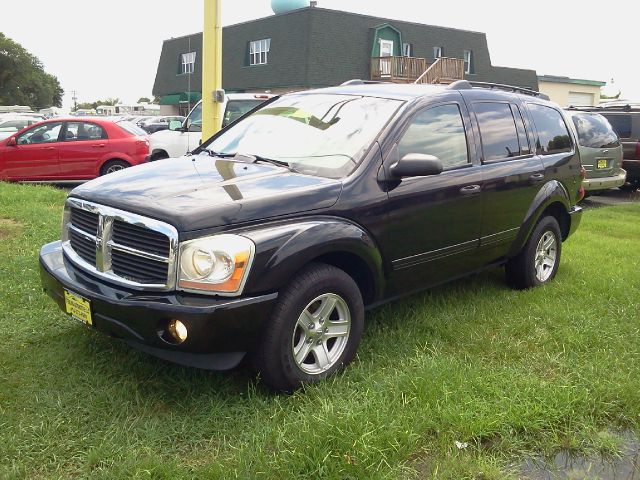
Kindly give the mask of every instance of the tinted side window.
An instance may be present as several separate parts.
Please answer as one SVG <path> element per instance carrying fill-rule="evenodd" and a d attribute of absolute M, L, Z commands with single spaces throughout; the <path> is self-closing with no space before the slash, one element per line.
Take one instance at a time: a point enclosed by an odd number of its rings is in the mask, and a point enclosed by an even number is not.
<path fill-rule="evenodd" d="M 67 125 L 67 130 L 65 136 L 65 141 L 78 141 L 95 140 L 106 139 L 107 137 L 106 131 L 100 126 L 96 124 L 84 122 L 69 122 Z"/>
<path fill-rule="evenodd" d="M 579 145 L 591 148 L 613 148 L 620 145 L 619 140 L 608 121 L 603 116 L 595 114 L 577 114 L 571 117 L 578 133 Z"/>
<path fill-rule="evenodd" d="M 506 103 L 475 103 L 474 108 L 479 126 L 481 136 L 484 161 L 495 161 L 520 155 L 520 148 L 516 126 L 510 105 Z"/>
<path fill-rule="evenodd" d="M 617 134 L 621 138 L 632 138 L 632 126 L 631 115 L 627 114 L 602 114 L 609 122 Z"/>
<path fill-rule="evenodd" d="M 538 133 L 538 137 L 537 150 L 538 154 L 545 155 L 571 151 L 572 147 L 572 141 L 566 125 L 562 116 L 557 110 L 546 106 L 534 104 L 527 104 Z"/>
<path fill-rule="evenodd" d="M 438 157 L 442 162 L 445 169 L 463 166 L 469 164 L 466 136 L 460 110 L 457 105 L 451 104 L 430 108 L 421 113 L 415 118 L 399 143 L 398 148 L 400 158 L 410 153 L 426 154 Z"/>

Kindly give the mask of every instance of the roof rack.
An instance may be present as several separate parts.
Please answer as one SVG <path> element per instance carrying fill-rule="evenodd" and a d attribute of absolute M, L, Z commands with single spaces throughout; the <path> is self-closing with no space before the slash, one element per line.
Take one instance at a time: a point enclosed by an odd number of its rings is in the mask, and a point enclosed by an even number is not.
<path fill-rule="evenodd" d="M 495 83 L 460 80 L 449 85 L 448 88 L 455 90 L 461 90 L 472 89 L 473 87 L 489 89 L 495 89 L 538 97 L 544 100 L 551 100 L 547 95 L 531 89 L 509 85 Z"/>
<path fill-rule="evenodd" d="M 572 106 L 567 107 L 567 110 L 586 111 L 620 111 L 625 112 L 636 111 L 640 110 L 640 104 L 636 104 L 630 103 L 631 104 L 609 105 L 587 106 Z"/>
<path fill-rule="evenodd" d="M 359 85 L 376 84 L 389 83 L 387 82 L 368 80 L 357 79 L 353 79 L 345 82 L 340 85 L 342 86 Z"/>

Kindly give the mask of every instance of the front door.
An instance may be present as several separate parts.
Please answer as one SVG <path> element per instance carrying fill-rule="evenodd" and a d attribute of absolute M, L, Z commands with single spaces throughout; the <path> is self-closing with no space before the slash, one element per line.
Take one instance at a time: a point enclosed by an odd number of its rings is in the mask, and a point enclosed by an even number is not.
<path fill-rule="evenodd" d="M 59 147 L 59 138 L 62 128 L 62 122 L 52 122 L 35 126 L 16 137 L 17 145 L 5 149 L 5 174 L 8 179 L 17 181 L 44 180 L 56 179 L 59 175 L 59 165 L 58 161 Z"/>
<path fill-rule="evenodd" d="M 465 105 L 458 101 L 426 107 L 416 114 L 410 124 L 385 162 L 387 167 L 409 154 L 423 154 L 436 156 L 443 162 L 444 170 L 440 175 L 405 178 L 396 185 L 392 184 L 388 195 L 389 229 L 382 243 L 386 258 L 391 258 L 392 280 L 389 286 L 394 294 L 401 294 L 446 281 L 472 269 L 474 265 L 473 256 L 478 247 L 481 223 L 481 202 L 482 168 L 474 163 L 469 151 L 467 138 L 470 127 L 469 119 Z"/>
<path fill-rule="evenodd" d="M 381 76 L 390 76 L 392 68 L 391 69 L 391 64 L 394 51 L 394 42 L 389 40 L 380 39 L 380 58 L 381 56 L 380 62 Z"/>

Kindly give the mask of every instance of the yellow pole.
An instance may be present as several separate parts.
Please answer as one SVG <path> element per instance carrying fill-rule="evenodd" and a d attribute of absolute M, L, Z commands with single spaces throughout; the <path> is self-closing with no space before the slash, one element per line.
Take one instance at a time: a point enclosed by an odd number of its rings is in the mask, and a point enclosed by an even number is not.
<path fill-rule="evenodd" d="M 202 102 L 203 106 L 202 115 L 202 141 L 206 140 L 221 129 L 222 121 L 222 104 L 216 101 L 215 92 L 222 90 L 222 37 L 221 0 L 204 0 L 203 58 L 202 93 Z"/>

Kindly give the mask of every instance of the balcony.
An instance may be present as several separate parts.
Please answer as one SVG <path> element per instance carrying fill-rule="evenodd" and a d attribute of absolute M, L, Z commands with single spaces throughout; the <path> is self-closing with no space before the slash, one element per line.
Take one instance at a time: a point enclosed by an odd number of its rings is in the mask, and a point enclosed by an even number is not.
<path fill-rule="evenodd" d="M 398 83 L 450 83 L 454 81 L 464 79 L 464 61 L 461 59 L 444 57 L 436 59 L 430 66 L 425 58 L 389 56 L 391 57 L 373 57 L 371 60 L 371 80 Z"/>

